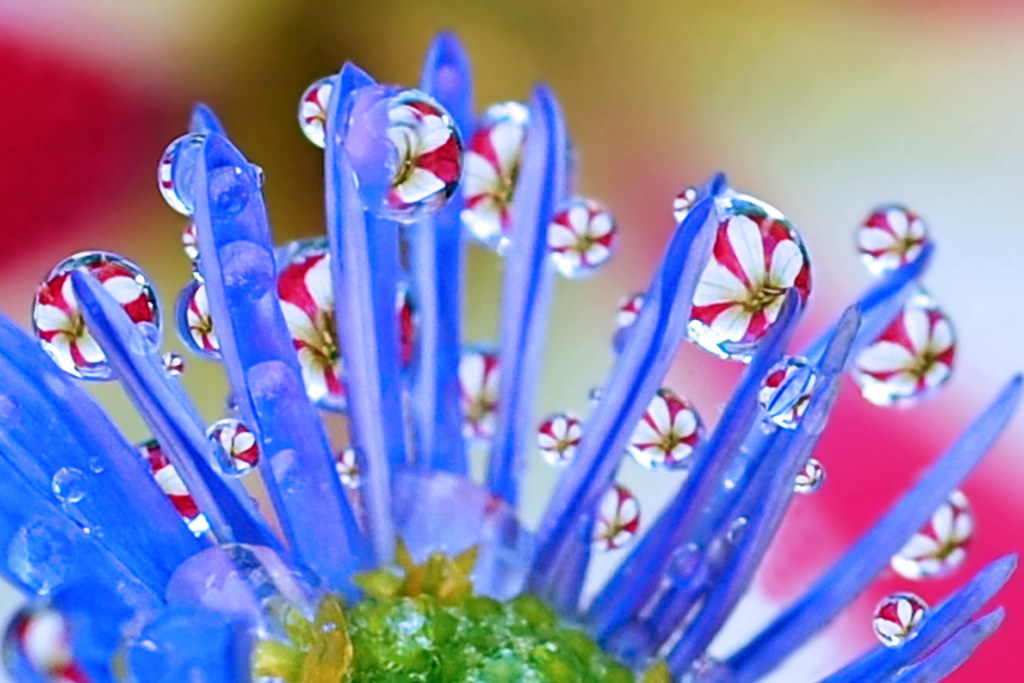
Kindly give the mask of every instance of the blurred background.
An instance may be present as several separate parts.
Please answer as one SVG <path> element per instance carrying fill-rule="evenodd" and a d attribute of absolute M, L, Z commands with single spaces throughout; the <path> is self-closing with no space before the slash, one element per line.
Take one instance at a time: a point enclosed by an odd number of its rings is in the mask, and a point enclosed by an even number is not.
<path fill-rule="evenodd" d="M 613 262 L 591 281 L 559 283 L 540 410 L 587 409 L 587 390 L 600 384 L 612 361 L 609 341 L 619 297 L 643 289 L 673 227 L 671 200 L 679 189 L 724 169 L 736 187 L 776 205 L 798 226 L 811 253 L 815 289 L 800 337 L 810 338 L 870 283 L 853 248 L 853 229 L 877 203 L 902 201 L 927 219 L 939 248 L 925 284 L 954 321 L 959 332 L 955 376 L 937 398 L 907 411 L 869 406 L 850 383 L 817 454 L 829 474 L 824 489 L 797 501 L 754 591 L 719 647 L 727 653 L 809 583 L 905 489 L 1011 375 L 1022 368 L 1024 220 L 1016 210 L 1024 175 L 1024 92 L 1024 5 L 1007 0 L 698 3 L 686 1 L 536 0 L 502 3 L 381 0 L 374 3 L 156 0 L 0 0 L 0 200 L 5 208 L 0 234 L 7 256 L 0 272 L 0 311 L 27 325 L 33 289 L 61 257 L 89 247 L 117 251 L 143 265 L 162 294 L 166 311 L 190 273 L 179 243 L 183 220 L 161 201 L 154 178 L 162 147 L 185 130 L 192 102 L 210 103 L 247 156 L 265 169 L 268 208 L 279 241 L 322 233 L 321 153 L 303 138 L 295 121 L 298 98 L 308 84 L 352 59 L 381 81 L 414 84 L 429 41 L 439 28 L 457 31 L 474 59 L 478 111 L 492 102 L 526 98 L 535 82 L 545 80 L 559 94 L 581 163 L 580 190 L 609 204 L 620 222 L 621 246 Z M 979 526 L 968 560 L 951 579 L 913 584 L 888 574 L 773 681 L 810 682 L 873 643 L 869 616 L 877 600 L 891 590 L 913 590 L 934 604 L 981 565 L 1023 545 L 1024 416 L 1019 417 L 966 487 Z M 1010 612 L 1001 630 L 952 681 L 1008 680 L 1005 673 L 1023 668 L 1024 582 L 1017 577 L 999 599 Z M 667 383 L 695 403 L 713 425 L 739 369 L 687 347 Z M 470 265 L 470 336 L 493 339 L 500 262 L 475 252 Z M 215 365 L 190 357 L 184 380 L 211 421 L 221 416 L 223 382 Z M 625 467 L 623 474 L 653 511 L 678 482 Z M 534 456 L 524 516 L 537 520 L 555 476 Z M 96 389 L 134 439 L 148 436 L 115 386 Z M 169 348 L 182 348 L 169 330 Z"/>

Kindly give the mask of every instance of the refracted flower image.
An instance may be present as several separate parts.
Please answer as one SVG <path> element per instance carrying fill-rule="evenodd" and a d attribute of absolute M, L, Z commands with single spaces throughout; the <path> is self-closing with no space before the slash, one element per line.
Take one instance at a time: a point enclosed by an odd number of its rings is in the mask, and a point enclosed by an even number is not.
<path fill-rule="evenodd" d="M 1016 569 L 1016 555 L 999 556 L 932 607 L 914 593 L 915 581 L 958 571 L 974 534 L 972 509 L 960 486 L 1004 428 L 1020 399 L 1021 377 L 1015 377 L 897 502 L 780 614 L 745 642 L 724 652 L 715 642 L 749 590 L 793 500 L 821 489 L 825 469 L 813 455 L 847 374 L 871 404 L 907 406 L 946 383 L 954 361 L 954 329 L 921 282 L 935 247 L 909 210 L 888 205 L 870 214 L 857 241 L 877 280 L 822 333 L 800 347 L 792 341 L 812 288 L 813 248 L 777 207 L 733 188 L 722 172 L 664 200 L 677 225 L 644 292 L 627 296 L 617 312 L 613 368 L 596 382 L 588 414 L 538 414 L 547 324 L 558 279 L 584 279 L 612 259 L 623 229 L 604 204 L 580 192 L 574 151 L 555 92 L 539 85 L 528 100 L 477 107 L 467 54 L 454 34 L 434 39 L 417 87 L 383 85 L 353 63 L 311 85 L 299 99 L 299 128 L 323 153 L 325 235 L 283 244 L 274 241 L 261 188 L 275 172 L 248 159 L 210 108 L 196 105 L 187 129 L 160 155 L 155 175 L 163 198 L 186 222 L 182 242 L 192 266 L 175 304 L 161 303 L 144 267 L 106 250 L 80 252 L 59 260 L 35 291 L 31 331 L 0 318 L 0 548 L 0 571 L 29 598 L 4 635 L 3 660 L 12 677 L 27 681 L 394 682 L 743 682 L 767 678 L 891 567 L 906 583 L 879 604 L 869 625 L 879 644 L 853 661 L 838 661 L 824 682 L 938 681 L 955 671 L 1000 626 L 1005 612 L 989 605 Z M 707 421 L 666 376 L 679 348 L 688 342 L 743 369 L 718 419 Z M 464 324 L 467 250 L 492 251 L 503 278 L 494 339 L 469 339 Z M 180 382 L 188 360 L 162 348 L 170 327 L 196 355 L 219 362 L 230 386 L 222 418 L 208 425 Z M 88 381 L 118 381 L 153 437 L 133 444 L 81 384 Z M 558 481 L 538 524 L 526 524 L 521 509 L 528 458 L 551 465 Z M 657 513 L 645 512 L 645 492 L 621 481 L 626 464 L 675 474 L 679 485 Z M 587 579 L 592 563 L 618 552 L 614 569 L 601 582 Z"/>

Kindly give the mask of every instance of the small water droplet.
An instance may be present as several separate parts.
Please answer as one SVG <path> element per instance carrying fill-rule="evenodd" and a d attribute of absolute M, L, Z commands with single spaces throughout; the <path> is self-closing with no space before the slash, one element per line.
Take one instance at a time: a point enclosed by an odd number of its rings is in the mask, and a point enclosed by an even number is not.
<path fill-rule="evenodd" d="M 51 489 L 54 494 L 62 503 L 73 504 L 80 502 L 86 496 L 86 480 L 84 474 L 78 469 L 71 467 L 62 467 L 54 474 L 51 481 Z"/>
<path fill-rule="evenodd" d="M 216 213 L 218 217 L 225 218 L 236 216 L 244 210 L 252 197 L 254 188 L 258 191 L 256 179 L 251 170 L 236 166 L 222 166 L 209 171 L 207 179 L 211 211 Z"/>
<path fill-rule="evenodd" d="M 95 474 L 100 474 L 105 470 L 104 465 L 102 460 L 98 457 L 94 457 L 89 460 L 89 470 Z"/>
<path fill-rule="evenodd" d="M 699 192 L 697 188 L 693 186 L 688 186 L 678 192 L 673 201 L 673 214 L 676 224 L 681 223 L 696 202 Z"/>
<path fill-rule="evenodd" d="M 582 427 L 580 419 L 571 413 L 560 413 L 551 416 L 542 423 L 538 429 L 537 443 L 541 453 L 547 463 L 554 466 L 564 467 L 570 463 L 574 457 L 576 449 L 582 438 Z"/>
<path fill-rule="evenodd" d="M 782 213 L 770 205 L 755 198 L 728 191 L 716 199 L 718 230 L 713 251 L 697 285 L 689 326 L 689 337 L 702 348 L 722 358 L 747 362 L 777 319 L 788 292 L 795 289 L 804 304 L 810 292 L 810 271 L 809 260 L 800 236 Z"/>
<path fill-rule="evenodd" d="M 205 285 L 194 278 L 185 287 L 178 296 L 176 307 L 176 325 L 179 336 L 192 351 L 209 358 L 220 359 L 219 341 L 215 332 Z"/>
<path fill-rule="evenodd" d="M 149 281 L 137 265 L 115 254 L 101 251 L 89 251 L 75 254 L 63 260 L 52 269 L 36 293 L 32 311 L 34 331 L 43 348 L 62 370 L 76 377 L 88 379 L 110 379 L 111 370 L 104 354 L 86 326 L 79 304 L 74 294 L 70 274 L 76 270 L 84 270 L 99 281 L 107 292 L 112 295 L 145 335 L 155 338 L 159 342 L 161 322 L 156 294 Z"/>
<path fill-rule="evenodd" d="M 265 171 L 261 166 L 254 164 L 250 164 L 249 168 L 254 176 L 257 189 L 262 189 L 265 183 Z"/>
<path fill-rule="evenodd" d="M 357 489 L 362 487 L 366 470 L 366 460 L 363 452 L 352 447 L 347 447 L 337 454 L 335 465 L 336 471 L 343 486 L 349 489 Z"/>
<path fill-rule="evenodd" d="M 891 648 L 898 647 L 915 635 L 924 621 L 928 611 L 928 605 L 919 597 L 911 593 L 904 592 L 891 595 L 883 599 L 876 608 L 873 619 L 873 626 L 875 634 L 884 645 Z"/>
<path fill-rule="evenodd" d="M 588 395 L 588 399 L 593 406 L 597 406 L 603 398 L 604 394 L 604 387 L 594 387 L 589 390 Z"/>
<path fill-rule="evenodd" d="M 164 152 L 158 164 L 158 186 L 165 201 L 174 210 L 184 215 L 191 215 L 194 210 L 193 182 L 196 166 L 199 162 L 205 136 L 191 133 L 180 137 L 170 143 Z"/>
<path fill-rule="evenodd" d="M 690 542 L 674 551 L 669 560 L 666 570 L 666 574 L 673 582 L 678 582 L 688 578 L 698 571 L 702 563 L 703 557 L 699 545 L 694 542 Z"/>
<path fill-rule="evenodd" d="M 316 81 L 307 88 L 300 99 L 298 117 L 300 128 L 305 136 L 317 147 L 324 148 L 325 144 L 325 131 L 327 112 L 334 83 L 333 77 L 326 77 Z"/>
<path fill-rule="evenodd" d="M 162 357 L 164 367 L 170 376 L 179 376 L 185 371 L 185 359 L 180 355 L 173 352 L 167 352 Z"/>
<path fill-rule="evenodd" d="M 932 514 L 925 526 L 913 535 L 904 546 L 891 560 L 891 566 L 899 575 L 911 580 L 948 575 L 963 563 L 975 529 L 974 516 L 967 498 L 960 490 L 955 490 L 948 497 Z"/>
<path fill-rule="evenodd" d="M 704 434 L 701 420 L 691 405 L 668 388 L 662 388 L 655 394 L 634 431 L 627 446 L 628 453 L 642 466 L 653 469 L 682 469 L 686 467 L 695 447 Z"/>
<path fill-rule="evenodd" d="M 917 215 L 903 206 L 895 205 L 885 205 L 874 210 L 857 229 L 856 240 L 858 250 L 866 267 L 875 275 L 882 275 L 914 261 L 919 257 L 930 240 L 925 222 Z"/>
<path fill-rule="evenodd" d="M 259 460 L 259 449 L 255 435 L 240 420 L 233 418 L 224 418 L 214 423 L 207 431 L 207 436 L 217 447 L 217 461 L 222 473 L 231 476 L 240 476 L 249 472 L 256 466 Z"/>
<path fill-rule="evenodd" d="M 806 359 L 799 357 L 785 357 L 771 368 L 763 381 L 758 397 L 762 408 L 770 420 L 782 428 L 793 429 L 798 425 L 810 402 L 818 382 L 817 370 Z"/>
<path fill-rule="evenodd" d="M 736 517 L 731 523 L 726 533 L 726 541 L 734 546 L 741 541 L 746 533 L 749 526 L 749 522 L 748 518 L 744 516 Z"/>
<path fill-rule="evenodd" d="M 602 498 L 594 528 L 592 542 L 597 549 L 608 551 L 624 547 L 632 542 L 640 531 L 640 508 L 638 500 L 632 492 L 623 485 L 615 484 Z"/>
<path fill-rule="evenodd" d="M 40 519 L 25 524 L 12 536 L 7 549 L 7 563 L 11 573 L 24 583 L 30 590 L 40 594 L 49 593 L 63 581 L 74 559 L 74 548 L 64 533 L 48 521 Z"/>
<path fill-rule="evenodd" d="M 467 439 L 486 441 L 492 437 L 496 424 L 499 375 L 498 357 L 496 352 L 480 347 L 470 347 L 463 351 L 459 366 L 459 376 L 461 400 L 465 422 L 463 432 Z"/>
<path fill-rule="evenodd" d="M 586 198 L 574 197 L 564 202 L 556 211 L 548 227 L 548 245 L 553 263 L 561 274 L 568 278 L 580 278 L 588 275 L 609 260 L 616 245 L 616 224 L 610 212 L 598 202 Z"/>
<path fill-rule="evenodd" d="M 813 493 L 820 489 L 824 482 L 825 478 L 825 470 L 822 464 L 816 459 L 812 457 L 808 459 L 803 468 L 796 476 L 794 484 L 794 492 L 802 494 L 808 494 Z"/>
<path fill-rule="evenodd" d="M 502 252 L 507 245 L 511 224 L 511 211 L 529 120 L 529 109 L 519 102 L 507 102 L 493 105 L 484 112 L 467 147 L 465 160 L 466 172 L 462 187 L 466 207 L 461 214 L 462 223 L 475 239 L 486 246 Z"/>
<path fill-rule="evenodd" d="M 645 296 L 643 293 L 634 293 L 621 300 L 618 307 L 616 315 L 616 326 L 618 331 L 622 331 L 632 326 L 636 321 L 644 302 Z"/>
<path fill-rule="evenodd" d="M 181 239 L 184 252 L 189 259 L 194 262 L 199 257 L 198 237 L 194 223 L 189 222 L 183 230 Z"/>

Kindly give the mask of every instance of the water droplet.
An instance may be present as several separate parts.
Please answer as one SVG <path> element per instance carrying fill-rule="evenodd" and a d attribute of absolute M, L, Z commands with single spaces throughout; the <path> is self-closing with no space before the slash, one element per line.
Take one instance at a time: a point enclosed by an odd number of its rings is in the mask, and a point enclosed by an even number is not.
<path fill-rule="evenodd" d="M 460 395 L 465 420 L 463 432 L 467 439 L 489 440 L 493 435 L 496 424 L 499 372 L 497 353 L 483 348 L 472 347 L 465 350 L 461 357 L 459 367 Z"/>
<path fill-rule="evenodd" d="M 736 545 L 741 541 L 746 533 L 749 526 L 749 519 L 743 516 L 733 519 L 726 533 L 726 540 L 729 544 Z"/>
<path fill-rule="evenodd" d="M 666 576 L 675 583 L 693 576 L 699 569 L 704 561 L 699 545 L 693 542 L 689 542 L 673 552 L 666 567 Z"/>
<path fill-rule="evenodd" d="M 627 450 L 638 463 L 646 468 L 673 469 L 685 468 L 693 451 L 703 434 L 701 420 L 692 406 L 668 388 L 661 388 L 653 397 L 630 439 Z"/>
<path fill-rule="evenodd" d="M 799 235 L 789 222 L 777 209 L 757 199 L 729 191 L 716 200 L 718 230 L 713 251 L 697 285 L 689 328 L 690 338 L 702 348 L 723 358 L 747 362 L 778 317 L 788 292 L 794 288 L 805 303 L 810 292 L 810 275 L 809 260 Z"/>
<path fill-rule="evenodd" d="M 250 164 L 249 167 L 255 178 L 256 187 L 261 190 L 265 183 L 266 175 L 264 170 L 261 166 L 254 164 Z"/>
<path fill-rule="evenodd" d="M 356 489 L 361 488 L 366 470 L 366 460 L 363 451 L 348 446 L 336 455 L 335 467 L 342 485 L 349 489 Z"/>
<path fill-rule="evenodd" d="M 333 77 L 326 77 L 316 81 L 307 88 L 300 100 L 298 114 L 300 128 L 305 136 L 315 145 L 320 148 L 325 148 L 325 131 L 327 111 L 334 85 Z"/>
<path fill-rule="evenodd" d="M 555 213 L 548 228 L 548 244 L 552 260 L 560 273 L 567 278 L 580 278 L 590 274 L 610 258 L 616 242 L 616 225 L 611 214 L 598 202 L 585 198 L 575 197 L 564 202 Z"/>
<path fill-rule="evenodd" d="M 179 376 L 185 371 L 185 359 L 180 355 L 173 352 L 167 352 L 162 357 L 164 367 L 170 376 Z"/>
<path fill-rule="evenodd" d="M 571 413 L 559 413 L 548 418 L 540 426 L 538 430 L 538 446 L 542 455 L 547 463 L 554 466 L 567 466 L 575 456 L 576 449 L 582 437 L 582 428 L 580 419 Z"/>
<path fill-rule="evenodd" d="M 914 213 L 902 206 L 896 205 L 886 205 L 878 208 L 871 213 L 858 228 L 856 236 L 857 247 L 866 266 L 873 275 L 881 275 L 894 270 L 917 259 L 929 241 L 928 229 L 924 221 Z"/>
<path fill-rule="evenodd" d="M 218 462 L 222 473 L 231 476 L 240 476 L 247 473 L 255 467 L 259 460 L 259 448 L 255 436 L 240 420 L 233 418 L 224 418 L 211 425 L 207 431 L 207 436 L 217 446 Z"/>
<path fill-rule="evenodd" d="M 215 332 L 205 285 L 194 278 L 187 284 L 178 297 L 176 307 L 176 325 L 180 337 L 191 350 L 205 357 L 219 359 L 220 355 L 219 341 Z"/>
<path fill-rule="evenodd" d="M 158 186 L 165 201 L 172 209 L 187 216 L 194 212 L 193 179 L 196 167 L 199 161 L 205 136 L 197 134 L 186 134 L 171 142 L 165 150 L 158 164 Z"/>
<path fill-rule="evenodd" d="M 643 293 L 634 293 L 621 300 L 618 307 L 615 320 L 617 329 L 620 332 L 629 328 L 635 323 L 638 316 L 643 305 L 645 297 Z"/>
<path fill-rule="evenodd" d="M 592 543 L 598 549 L 608 551 L 624 547 L 632 542 L 640 531 L 640 508 L 637 498 L 628 488 L 616 483 L 602 498 L 593 532 Z"/>
<path fill-rule="evenodd" d="M 95 474 L 101 474 L 104 470 L 104 464 L 102 460 L 98 457 L 94 457 L 89 460 L 89 470 Z"/>
<path fill-rule="evenodd" d="M 74 504 L 79 502 L 86 496 L 86 482 L 84 474 L 78 469 L 71 467 L 62 467 L 54 474 L 51 481 L 51 489 L 54 494 L 63 504 Z"/>
<path fill-rule="evenodd" d="M 802 494 L 808 494 L 813 493 L 820 489 L 824 482 L 825 478 L 825 470 L 822 464 L 816 459 L 812 457 L 808 459 L 803 468 L 796 476 L 794 486 L 794 492 Z"/>
<path fill-rule="evenodd" d="M 804 357 L 785 357 L 771 368 L 763 381 L 758 397 L 761 407 L 772 422 L 785 429 L 794 429 L 799 423 L 813 397 L 815 388 L 818 383 L 818 376 L 816 370 Z"/>
<path fill-rule="evenodd" d="M 966 549 L 972 539 L 974 531 L 974 517 L 967 497 L 960 490 L 954 490 L 946 501 L 933 512 L 927 524 L 910 538 L 904 546 L 891 560 L 891 566 L 899 575 L 911 580 L 948 575 L 962 564 L 966 556 Z"/>
<path fill-rule="evenodd" d="M 506 245 L 511 227 L 511 208 L 529 121 L 529 109 L 519 102 L 506 102 L 490 106 L 484 113 L 468 145 L 465 158 L 466 173 L 461 185 L 466 206 L 461 215 L 462 223 L 476 240 L 488 247 L 502 251 Z"/>
<path fill-rule="evenodd" d="M 69 683 L 88 680 L 76 660 L 71 645 L 71 640 L 67 622 L 63 614 L 44 603 L 35 603 L 22 608 L 14 615 L 5 633 L 3 647 L 3 658 L 10 671 L 24 670 L 24 666 L 37 675 L 39 681 L 50 683 Z"/>
<path fill-rule="evenodd" d="M 230 217 L 235 216 L 242 212 L 248 204 L 253 194 L 252 190 L 258 188 L 257 178 L 252 170 L 236 166 L 223 166 L 209 170 L 207 181 L 210 198 L 210 209 L 220 217 Z"/>
<path fill-rule="evenodd" d="M 189 222 L 183 230 L 181 239 L 183 249 L 186 255 L 191 261 L 195 261 L 199 257 L 198 238 L 195 223 Z"/>
<path fill-rule="evenodd" d="M 163 491 L 189 528 L 196 536 L 200 536 L 210 530 L 209 522 L 199 509 L 173 465 L 163 452 L 158 442 L 153 439 L 137 447 L 141 455 L 147 462 L 159 487 Z"/>
<path fill-rule="evenodd" d="M 47 520 L 37 519 L 24 525 L 12 536 L 7 549 L 7 564 L 11 572 L 31 590 L 40 594 L 48 593 L 61 584 L 74 560 L 74 548 L 64 532 Z"/>
<path fill-rule="evenodd" d="M 896 593 L 883 599 L 875 609 L 873 620 L 874 632 L 881 642 L 888 647 L 898 647 L 914 636 L 920 627 L 928 612 L 928 605 L 919 597 L 911 593 Z"/>
<path fill-rule="evenodd" d="M 951 375 L 955 349 L 955 333 L 949 318 L 928 296 L 922 295 L 911 299 L 889 327 L 856 357 L 852 371 L 852 377 L 859 387 L 864 398 L 875 405 L 883 406 L 911 404 L 927 396 L 947 381 Z"/>
<path fill-rule="evenodd" d="M 604 387 L 594 387 L 589 390 L 588 395 L 588 399 L 593 406 L 598 405 L 604 396 Z"/>
<path fill-rule="evenodd" d="M 135 264 L 115 254 L 99 251 L 88 251 L 70 256 L 55 266 L 37 290 L 33 305 L 33 328 L 45 351 L 62 370 L 76 377 L 88 379 L 110 379 L 111 371 L 105 355 L 88 330 L 73 291 L 70 275 L 72 271 L 82 269 L 100 281 L 106 291 L 114 297 L 133 321 L 149 336 L 159 341 L 161 323 L 156 295 L 149 281 Z"/>
<path fill-rule="evenodd" d="M 399 280 L 396 298 L 396 312 L 398 317 L 400 341 L 400 350 L 403 366 L 407 368 L 411 367 L 414 358 L 418 320 L 418 315 L 411 289 L 407 283 Z"/>
<path fill-rule="evenodd" d="M 359 181 L 359 191 L 367 210 L 383 218 L 408 223 L 441 209 L 454 192 L 462 172 L 462 143 L 454 121 L 444 108 L 430 96 L 418 90 L 405 90 L 375 85 L 361 88 L 352 93 L 345 107 L 345 146 Z"/>
<path fill-rule="evenodd" d="M 681 223 L 696 202 L 699 192 L 697 188 L 693 186 L 687 186 L 676 195 L 673 201 L 673 213 L 676 224 Z"/>

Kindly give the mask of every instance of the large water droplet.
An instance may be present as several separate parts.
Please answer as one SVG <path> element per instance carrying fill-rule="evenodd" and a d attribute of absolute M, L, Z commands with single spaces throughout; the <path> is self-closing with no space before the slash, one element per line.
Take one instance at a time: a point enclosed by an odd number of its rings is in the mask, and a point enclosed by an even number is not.
<path fill-rule="evenodd" d="M 36 603 L 22 608 L 13 617 L 5 633 L 3 645 L 3 659 L 9 671 L 29 670 L 37 675 L 40 682 L 53 683 L 75 683 L 89 680 L 75 659 L 66 619 L 62 613 L 45 604 Z"/>
<path fill-rule="evenodd" d="M 507 102 L 490 106 L 481 118 L 469 143 L 465 158 L 465 176 L 461 184 L 466 206 L 461 215 L 463 225 L 476 240 L 487 246 L 501 251 L 506 247 L 511 226 L 511 211 L 529 120 L 529 109 L 519 102 Z"/>
<path fill-rule="evenodd" d="M 74 504 L 79 502 L 86 496 L 86 479 L 84 474 L 78 469 L 71 467 L 62 467 L 54 474 L 51 481 L 51 489 L 54 494 L 63 504 Z"/>
<path fill-rule="evenodd" d="M 137 265 L 115 254 L 99 251 L 76 253 L 57 264 L 37 290 L 33 305 L 33 328 L 45 351 L 61 369 L 76 377 L 88 379 L 110 379 L 111 370 L 104 354 L 87 328 L 72 286 L 70 275 L 73 270 L 84 270 L 101 282 L 105 290 L 116 299 L 127 314 L 148 337 L 159 343 L 161 321 L 156 294 L 149 281 Z"/>
<path fill-rule="evenodd" d="M 955 333 L 949 318 L 927 295 L 921 294 L 910 299 L 890 326 L 856 357 L 851 373 L 866 400 L 878 406 L 907 405 L 927 396 L 944 384 L 951 375 L 955 351 Z"/>
<path fill-rule="evenodd" d="M 163 452 L 158 442 L 153 439 L 137 447 L 141 455 L 147 462 L 158 485 L 181 516 L 188 527 L 196 536 L 201 536 L 210 530 L 209 522 L 201 512 L 173 465 Z"/>
<path fill-rule="evenodd" d="M 538 446 L 542 455 L 547 463 L 554 466 L 566 466 L 573 460 L 577 446 L 582 438 L 582 427 L 580 419 L 571 413 L 559 413 L 548 418 L 539 426 L 537 440 Z"/>
<path fill-rule="evenodd" d="M 499 373 L 497 353 L 478 347 L 471 347 L 463 351 L 459 366 L 459 376 L 461 400 L 465 422 L 463 432 L 467 439 L 489 440 L 492 436 L 496 425 Z"/>
<path fill-rule="evenodd" d="M 74 548 L 62 530 L 46 520 L 38 519 L 24 525 L 12 536 L 7 549 L 7 565 L 13 575 L 21 581 L 31 590 L 40 594 L 48 593 L 61 584 L 74 560 Z"/>
<path fill-rule="evenodd" d="M 927 226 L 919 216 L 902 206 L 896 205 L 887 205 L 875 209 L 858 228 L 856 238 L 858 250 L 866 267 L 875 275 L 881 275 L 894 270 L 917 259 L 929 241 Z"/>
<path fill-rule="evenodd" d="M 219 341 L 215 332 L 205 285 L 194 278 L 185 287 L 179 295 L 176 306 L 176 326 L 180 337 L 190 349 L 205 357 L 219 359 L 220 355 Z"/>
<path fill-rule="evenodd" d="M 640 507 L 636 496 L 624 485 L 616 484 L 602 497 L 593 531 L 592 543 L 598 549 L 607 551 L 621 548 L 630 544 L 640 531 Z"/>
<path fill-rule="evenodd" d="M 199 162 L 205 136 L 191 133 L 180 137 L 170 143 L 164 152 L 158 164 L 158 184 L 162 197 L 172 209 L 184 215 L 191 215 L 194 210 L 194 176 L 196 167 Z"/>
<path fill-rule="evenodd" d="M 680 469 L 686 467 L 695 447 L 704 433 L 701 421 L 694 408 L 686 401 L 669 389 L 663 387 L 655 394 L 634 431 L 627 446 L 628 453 L 641 465 L 648 468 Z"/>
<path fill-rule="evenodd" d="M 548 228 L 548 244 L 552 260 L 560 273 L 567 278 L 579 278 L 589 275 L 609 259 L 615 247 L 616 239 L 616 225 L 610 212 L 597 202 L 586 198 L 575 197 L 564 202 L 556 211 Z"/>
<path fill-rule="evenodd" d="M 927 524 L 910 538 L 904 546 L 891 560 L 891 566 L 899 574 L 907 579 L 916 580 L 929 577 L 945 576 L 960 566 L 966 557 L 966 550 L 974 534 L 974 517 L 967 497 L 960 490 L 954 490 L 946 501 L 933 512 Z"/>
<path fill-rule="evenodd" d="M 220 419 L 208 428 L 207 437 L 217 446 L 217 461 L 222 473 L 231 476 L 240 476 L 247 473 L 257 465 L 259 460 L 259 448 L 255 436 L 240 420 L 233 418 Z"/>
<path fill-rule="evenodd" d="M 788 292 L 795 289 L 805 303 L 810 292 L 810 272 L 809 261 L 800 236 L 785 217 L 771 205 L 754 198 L 728 191 L 716 199 L 718 229 L 713 251 L 697 285 L 689 328 L 690 338 L 703 348 L 723 358 L 747 362 L 778 317 Z"/>
<path fill-rule="evenodd" d="M 808 406 L 818 383 L 818 376 L 816 370 L 806 359 L 799 357 L 786 357 L 772 367 L 763 381 L 758 397 L 763 410 L 771 421 L 786 429 L 793 429 L 798 425 Z"/>
<path fill-rule="evenodd" d="M 315 145 L 320 148 L 325 148 L 325 130 L 327 113 L 334 84 L 334 77 L 326 77 L 318 80 L 307 88 L 300 99 L 298 117 L 300 128 L 305 136 Z"/>
<path fill-rule="evenodd" d="M 812 457 L 808 459 L 801 471 L 797 474 L 794 484 L 794 492 L 802 494 L 808 494 L 813 493 L 820 489 L 824 483 L 825 477 L 825 470 L 822 464 L 816 459 Z"/>
<path fill-rule="evenodd" d="M 925 618 L 928 610 L 927 604 L 919 597 L 911 593 L 896 593 L 883 599 L 876 608 L 873 619 L 873 628 L 876 635 L 882 643 L 888 647 L 898 647 L 916 634 Z"/>

